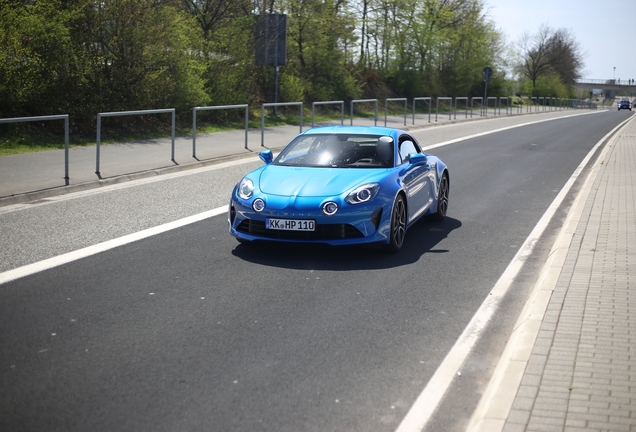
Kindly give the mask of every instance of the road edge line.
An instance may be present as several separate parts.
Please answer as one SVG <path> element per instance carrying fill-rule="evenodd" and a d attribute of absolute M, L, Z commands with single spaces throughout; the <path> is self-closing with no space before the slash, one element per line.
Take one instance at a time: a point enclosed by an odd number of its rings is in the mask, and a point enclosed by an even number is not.
<path fill-rule="evenodd" d="M 510 412 L 537 337 L 550 300 L 566 260 L 572 240 L 595 181 L 610 151 L 619 137 L 619 132 L 634 118 L 628 118 L 609 133 L 617 132 L 607 142 L 587 176 L 581 189 L 577 195 L 562 227 L 550 251 L 548 259 L 541 270 L 540 275 L 532 290 L 529 298 L 524 306 L 502 355 L 475 411 L 471 417 L 467 431 L 474 432 L 498 432 L 502 431 Z M 607 134 L 595 147 L 596 148 L 607 138 Z"/>
<path fill-rule="evenodd" d="M 487 327 L 524 263 L 533 251 L 536 243 L 542 235 L 548 224 L 567 195 L 585 167 L 599 147 L 631 118 L 617 126 L 602 138 L 588 153 L 550 205 L 530 234 L 524 242 L 488 295 L 429 381 L 405 416 L 395 432 L 411 432 L 423 430 L 441 402 L 451 383 L 456 377 L 462 366 Z"/>

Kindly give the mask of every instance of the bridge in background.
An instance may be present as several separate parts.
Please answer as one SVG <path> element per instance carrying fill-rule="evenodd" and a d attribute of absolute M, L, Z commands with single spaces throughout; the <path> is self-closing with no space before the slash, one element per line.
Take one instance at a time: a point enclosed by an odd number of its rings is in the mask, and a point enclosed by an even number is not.
<path fill-rule="evenodd" d="M 636 80 L 632 79 L 608 79 L 604 80 L 594 79 L 581 79 L 576 82 L 575 87 L 577 89 L 593 91 L 594 90 L 601 90 L 606 99 L 611 99 L 617 96 L 636 96 Z"/>

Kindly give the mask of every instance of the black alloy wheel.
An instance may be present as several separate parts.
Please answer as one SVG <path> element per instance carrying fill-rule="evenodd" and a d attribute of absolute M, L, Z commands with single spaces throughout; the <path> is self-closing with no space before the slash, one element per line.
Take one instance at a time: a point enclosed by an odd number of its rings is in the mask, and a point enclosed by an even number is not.
<path fill-rule="evenodd" d="M 398 252 L 402 247 L 404 242 L 406 230 L 406 207 L 404 199 L 402 195 L 399 193 L 395 200 L 392 211 L 390 233 L 390 240 L 387 248 L 389 252 Z"/>
<path fill-rule="evenodd" d="M 444 172 L 441 179 L 439 189 L 438 196 L 438 200 L 437 211 L 434 216 L 435 220 L 439 221 L 443 221 L 445 219 L 449 203 L 449 184 L 448 173 Z"/>

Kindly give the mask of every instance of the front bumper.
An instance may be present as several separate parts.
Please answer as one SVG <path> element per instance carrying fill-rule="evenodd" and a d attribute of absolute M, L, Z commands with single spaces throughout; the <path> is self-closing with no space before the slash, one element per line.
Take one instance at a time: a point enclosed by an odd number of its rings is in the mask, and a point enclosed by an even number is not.
<path fill-rule="evenodd" d="M 325 216 L 318 206 L 314 205 L 312 210 L 301 204 L 297 207 L 289 206 L 277 209 L 265 210 L 261 212 L 255 212 L 251 206 L 251 201 L 244 201 L 234 197 L 230 202 L 228 216 L 230 234 L 244 241 L 256 241 L 260 240 L 296 243 L 323 243 L 333 245 L 347 245 L 369 243 L 388 242 L 390 211 L 385 211 L 382 203 L 354 205 L 341 204 L 337 214 L 332 216 Z M 315 220 L 315 231 L 295 231 L 268 229 L 265 224 L 267 218 Z"/>

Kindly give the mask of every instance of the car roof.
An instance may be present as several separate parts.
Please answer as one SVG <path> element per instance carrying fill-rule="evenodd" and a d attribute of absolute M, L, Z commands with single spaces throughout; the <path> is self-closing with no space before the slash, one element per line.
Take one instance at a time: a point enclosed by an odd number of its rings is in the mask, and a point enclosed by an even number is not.
<path fill-rule="evenodd" d="M 402 133 L 406 133 L 406 131 L 400 129 L 394 128 L 375 126 L 325 126 L 323 127 L 315 127 L 302 132 L 302 134 L 341 134 L 382 135 L 391 136 Z"/>

